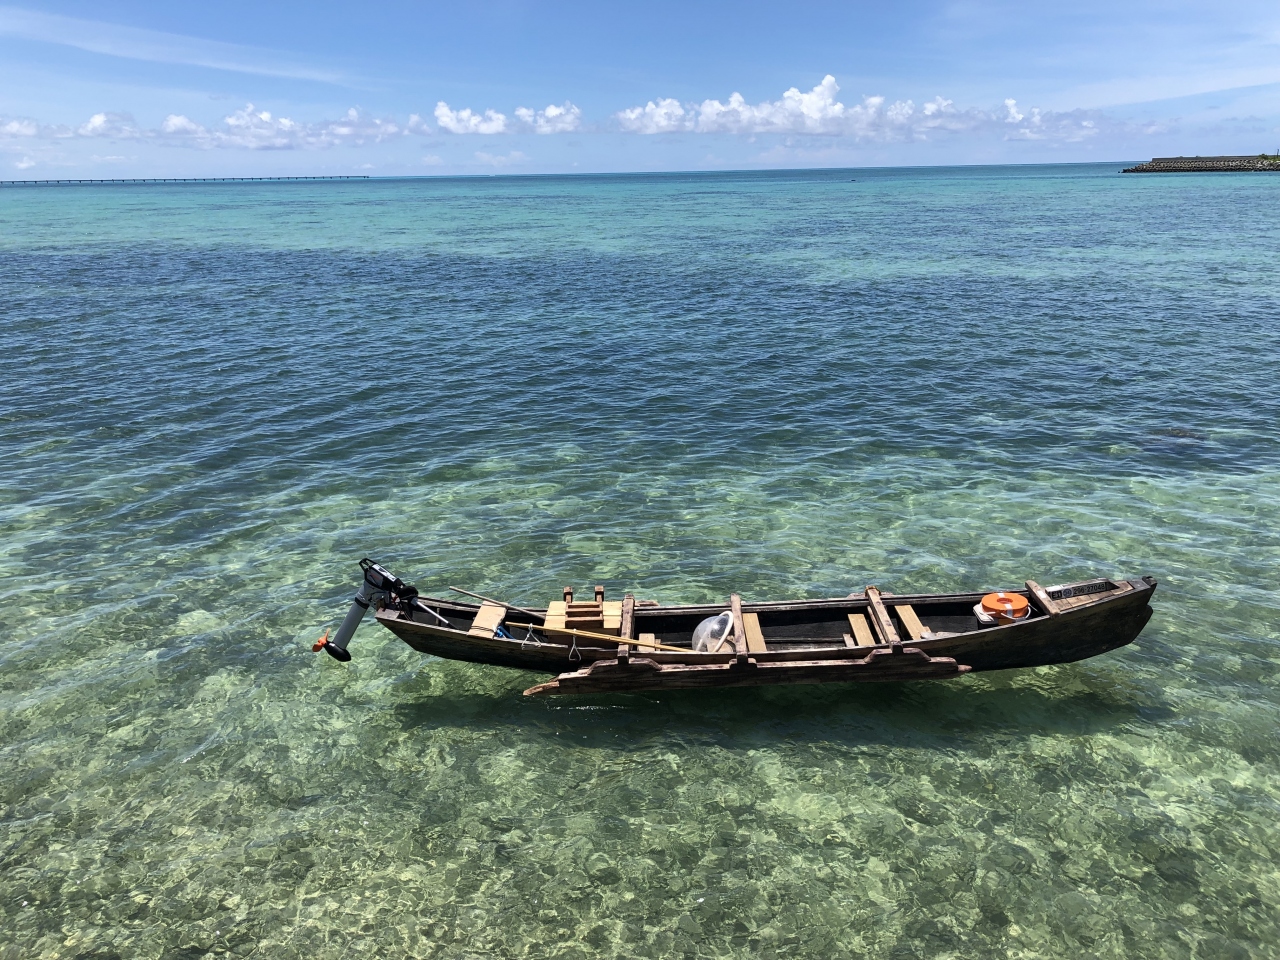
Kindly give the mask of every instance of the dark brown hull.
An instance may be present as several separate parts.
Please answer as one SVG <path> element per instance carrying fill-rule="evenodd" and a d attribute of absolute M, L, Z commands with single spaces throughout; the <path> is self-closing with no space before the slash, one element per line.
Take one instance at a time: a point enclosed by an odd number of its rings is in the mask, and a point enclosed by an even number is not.
<path fill-rule="evenodd" d="M 967 672 L 1041 666 L 1083 660 L 1133 642 L 1150 618 L 1154 579 L 1095 581 L 1049 589 L 1061 595 L 1055 600 L 1034 584 L 1015 592 L 1031 600 L 1033 616 L 1021 622 L 983 628 L 970 611 L 983 594 L 884 596 L 881 609 L 867 594 L 831 600 L 739 604 L 735 640 L 718 653 L 633 647 L 591 638 L 559 637 L 553 642 L 532 642 L 467 632 L 480 606 L 430 598 L 419 600 L 451 621 L 447 629 L 419 611 L 379 610 L 377 620 L 416 650 L 443 658 L 563 675 L 526 692 L 533 694 L 580 693 L 799 683 L 831 683 L 944 678 Z M 730 604 L 669 607 L 634 605 L 630 601 L 619 632 L 621 640 L 648 637 L 664 644 L 687 646 L 693 624 L 729 608 Z M 850 614 L 876 624 L 876 636 L 865 645 L 855 645 L 848 633 Z M 761 625 L 759 641 L 749 650 L 735 648 L 744 614 Z M 926 631 L 916 638 L 906 629 L 909 615 Z M 540 627 L 547 619 L 546 609 L 528 611 Z M 508 610 L 508 622 L 527 622 L 531 617 Z M 515 627 L 508 632 L 523 637 L 524 631 Z"/>

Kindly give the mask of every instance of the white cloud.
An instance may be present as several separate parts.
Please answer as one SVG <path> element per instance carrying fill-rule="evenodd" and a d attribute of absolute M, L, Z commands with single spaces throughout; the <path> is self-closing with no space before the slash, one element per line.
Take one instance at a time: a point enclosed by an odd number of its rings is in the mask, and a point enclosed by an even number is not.
<path fill-rule="evenodd" d="M 356 108 L 350 108 L 342 119 L 314 125 L 308 129 L 308 136 L 314 141 L 327 144 L 378 142 L 400 135 L 409 131 L 392 121 L 368 116 Z"/>
<path fill-rule="evenodd" d="M 478 151 L 473 155 L 477 161 L 483 164 L 500 168 L 525 163 L 529 158 L 520 151 L 513 151 L 506 155 L 495 155 L 482 151 Z"/>
<path fill-rule="evenodd" d="M 581 121 L 581 109 L 567 100 L 561 105 L 548 105 L 545 109 L 538 111 L 523 107 L 517 108 L 514 112 L 519 122 L 532 127 L 537 134 L 551 134 L 573 132 L 579 128 Z"/>
<path fill-rule="evenodd" d="M 433 154 L 427 154 L 421 159 L 424 166 L 440 166 L 444 164 L 444 160 L 439 155 Z"/>
<path fill-rule="evenodd" d="M 667 98 L 648 102 L 644 107 L 634 107 L 619 112 L 615 116 L 622 128 L 629 132 L 644 134 L 653 134 L 675 132 L 691 129 L 692 120 L 678 100 Z"/>
<path fill-rule="evenodd" d="M 14 162 L 13 166 L 20 170 L 25 170 L 35 166 L 36 162 L 29 157 L 25 156 L 20 160 Z"/>
<path fill-rule="evenodd" d="M 101 112 L 95 114 L 85 123 L 75 130 L 78 135 L 84 137 L 103 137 L 115 139 L 135 139 L 142 135 L 131 116 L 127 114 Z"/>
<path fill-rule="evenodd" d="M 505 133 L 507 128 L 507 119 L 505 115 L 490 109 L 485 111 L 483 115 L 478 114 L 467 108 L 457 111 L 451 110 L 445 101 L 439 101 L 436 106 L 434 115 L 440 127 L 454 134 L 481 134 L 488 135 Z"/>
<path fill-rule="evenodd" d="M 342 118 L 307 124 L 284 117 L 275 117 L 270 111 L 260 110 L 250 104 L 225 117 L 222 129 L 210 130 L 183 115 L 169 114 L 158 130 L 150 134 L 170 141 L 205 147 L 236 147 L 252 149 L 284 149 L 315 148 L 382 141 L 411 132 L 410 128 L 401 126 L 394 121 L 367 116 L 356 108 L 350 108 Z"/>
<path fill-rule="evenodd" d="M 705 100 L 696 110 L 695 128 L 701 132 L 760 133 L 774 132 L 825 133 L 837 131 L 845 119 L 846 107 L 836 99 L 839 88 L 833 76 L 828 75 L 807 94 L 794 87 L 786 91 L 780 100 L 749 105 L 739 93 L 732 93 L 727 104 L 714 100 Z"/>
<path fill-rule="evenodd" d="M 288 55 L 281 52 L 169 33 L 4 6 L 0 6 L 0 34 L 41 42 L 69 46 L 104 55 L 145 61 L 188 65 L 242 73 L 310 80 L 339 84 L 346 82 L 340 74 L 296 62 Z"/>
<path fill-rule="evenodd" d="M 43 125 L 29 118 L 0 118 L 0 140 L 19 137 L 58 138 L 78 137 L 123 140 L 148 140 L 202 148 L 301 149 L 377 143 L 407 135 L 432 133 L 431 128 L 415 115 L 407 124 L 371 116 L 354 107 L 337 119 L 306 123 L 275 115 L 249 104 L 224 117 L 220 126 L 209 128 L 182 114 L 168 114 L 157 129 L 141 129 L 130 115 L 99 111 L 78 127 Z"/>
<path fill-rule="evenodd" d="M 169 114 L 161 125 L 161 132 L 168 135 L 201 135 L 207 132 L 203 128 L 183 115 Z"/>
<path fill-rule="evenodd" d="M 1102 126 L 1124 126 L 1095 113 L 1082 111 L 1048 112 L 1033 108 L 1023 112 L 1011 97 L 998 110 L 957 109 L 953 101 L 939 96 L 917 108 L 912 99 L 887 102 L 884 96 L 867 96 L 851 106 L 836 99 L 840 89 L 834 77 L 827 75 L 807 93 L 793 86 L 778 99 L 751 105 L 736 91 L 725 102 L 715 99 L 683 104 L 673 99 L 661 99 L 618 112 L 614 117 L 623 131 L 645 134 L 681 132 L 744 134 L 824 135 L 882 142 L 924 140 L 942 133 L 982 132 L 1008 139 L 1040 139 L 1079 140 L 1094 136 Z"/>
<path fill-rule="evenodd" d="M 17 118 L 0 121 L 0 136 L 7 137 L 36 137 L 40 131 L 39 125 L 33 120 L 26 118 Z"/>

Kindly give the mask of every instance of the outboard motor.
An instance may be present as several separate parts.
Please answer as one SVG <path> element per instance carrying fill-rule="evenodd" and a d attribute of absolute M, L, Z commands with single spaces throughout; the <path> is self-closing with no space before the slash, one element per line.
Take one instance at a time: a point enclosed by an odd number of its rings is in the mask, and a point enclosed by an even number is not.
<path fill-rule="evenodd" d="M 380 565 L 365 557 L 359 562 L 363 573 L 363 582 L 335 636 L 330 641 L 328 629 L 313 646 L 313 653 L 323 649 L 331 656 L 342 662 L 349 662 L 352 656 L 346 648 L 370 605 L 384 606 L 390 598 L 395 603 L 410 603 L 419 594 L 416 589 L 400 580 Z"/>

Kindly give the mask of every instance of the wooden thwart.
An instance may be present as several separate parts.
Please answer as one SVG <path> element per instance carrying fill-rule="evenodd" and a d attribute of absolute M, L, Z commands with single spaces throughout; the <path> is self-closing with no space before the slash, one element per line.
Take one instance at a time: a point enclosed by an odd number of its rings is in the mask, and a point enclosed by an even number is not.
<path fill-rule="evenodd" d="M 922 640 L 929 631 L 924 627 L 913 609 L 910 605 L 895 605 L 893 609 L 899 618 L 908 635 L 907 640 Z"/>
<path fill-rule="evenodd" d="M 874 646 L 876 642 L 866 616 L 859 613 L 850 613 L 848 618 L 852 631 L 852 636 L 857 646 Z"/>
<path fill-rule="evenodd" d="M 767 652 L 767 648 L 760 624 L 758 614 L 749 612 L 742 615 L 747 651 L 751 653 L 760 653 Z"/>

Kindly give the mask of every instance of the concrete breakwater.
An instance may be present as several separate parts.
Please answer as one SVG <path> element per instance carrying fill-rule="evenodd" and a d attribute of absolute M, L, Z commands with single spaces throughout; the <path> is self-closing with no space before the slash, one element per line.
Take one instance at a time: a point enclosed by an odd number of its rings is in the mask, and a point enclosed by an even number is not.
<path fill-rule="evenodd" d="M 1188 157 L 1155 158 L 1148 162 L 1124 169 L 1122 173 L 1197 172 L 1237 172 L 1280 171 L 1280 158 L 1261 155 L 1247 156 Z"/>

